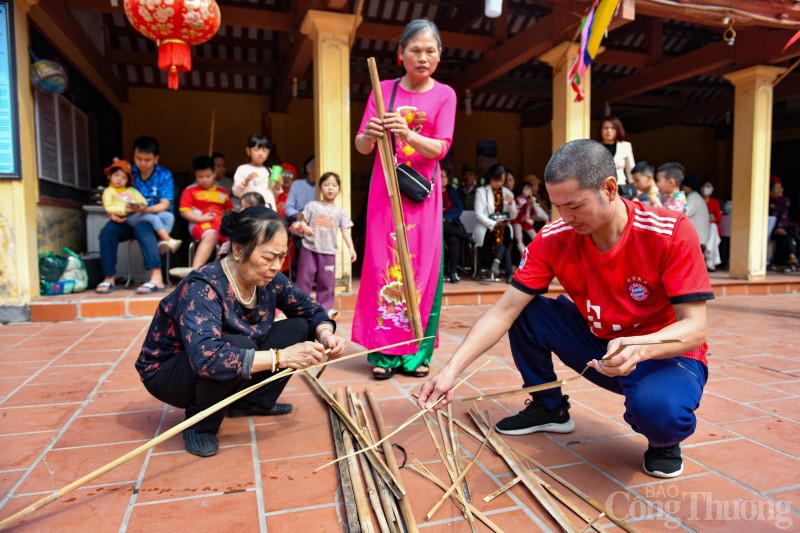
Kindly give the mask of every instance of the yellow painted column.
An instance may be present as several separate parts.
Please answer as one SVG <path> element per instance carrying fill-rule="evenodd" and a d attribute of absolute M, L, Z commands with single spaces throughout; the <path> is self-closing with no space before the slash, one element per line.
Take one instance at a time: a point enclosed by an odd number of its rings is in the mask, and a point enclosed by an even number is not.
<path fill-rule="evenodd" d="M 301 25 L 301 32 L 309 36 L 313 43 L 314 102 L 314 123 L 315 149 L 318 177 L 327 172 L 334 172 L 341 177 L 341 191 L 335 203 L 351 216 L 351 164 L 350 160 L 352 140 L 350 129 L 350 79 L 349 75 L 350 61 L 350 35 L 355 23 L 355 15 L 313 10 L 309 10 Z M 337 282 L 337 289 L 350 290 L 352 274 L 349 251 L 340 236 L 338 240 L 338 249 L 336 263 L 337 279 L 344 281 L 341 285 Z"/>
<path fill-rule="evenodd" d="M 36 205 L 38 193 L 34 123 L 33 101 L 29 77 L 29 40 L 27 11 L 36 3 L 29 0 L 24 1 L 16 0 L 13 7 L 14 42 L 12 46 L 16 61 L 16 73 L 18 100 L 20 157 L 21 161 L 20 179 L 0 179 L 0 319 L 12 321 L 29 320 L 28 304 L 39 295 L 38 282 L 38 262 L 36 228 Z"/>
<path fill-rule="evenodd" d="M 770 167 L 772 124 L 773 80 L 786 69 L 770 66 L 755 66 L 724 75 L 735 87 L 734 115 L 732 211 L 730 277 L 752 280 L 765 279 L 766 273 L 768 198 Z"/>
<path fill-rule="evenodd" d="M 587 69 L 583 83 L 585 98 L 580 102 L 575 102 L 575 94 L 569 85 L 567 77 L 571 66 L 579 50 L 579 44 L 564 42 L 541 55 L 540 59 L 550 65 L 553 69 L 552 132 L 552 147 L 553 153 L 566 142 L 577 139 L 590 138 L 591 68 Z"/>
<path fill-rule="evenodd" d="M 552 128 L 552 154 L 567 141 L 590 138 L 591 68 L 587 69 L 583 82 L 585 97 L 580 103 L 575 101 L 575 93 L 568 82 L 568 74 L 573 62 L 579 51 L 579 45 L 571 42 L 563 42 L 541 55 L 540 59 L 550 65 L 553 69 Z M 558 218 L 557 208 L 553 207 L 551 215 L 553 219 Z"/>

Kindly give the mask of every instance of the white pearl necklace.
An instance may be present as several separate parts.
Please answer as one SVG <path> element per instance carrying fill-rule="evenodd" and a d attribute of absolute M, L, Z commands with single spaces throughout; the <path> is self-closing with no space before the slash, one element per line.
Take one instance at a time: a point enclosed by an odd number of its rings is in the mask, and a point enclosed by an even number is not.
<path fill-rule="evenodd" d="M 234 290 L 235 295 L 237 298 L 243 305 L 248 306 L 252 305 L 255 300 L 257 290 L 256 286 L 253 287 L 253 291 L 251 296 L 248 300 L 244 300 L 239 290 L 237 282 L 235 278 L 232 274 L 229 268 L 228 261 L 228 256 L 226 256 L 222 263 L 223 263 L 223 268 L 231 282 Z"/>

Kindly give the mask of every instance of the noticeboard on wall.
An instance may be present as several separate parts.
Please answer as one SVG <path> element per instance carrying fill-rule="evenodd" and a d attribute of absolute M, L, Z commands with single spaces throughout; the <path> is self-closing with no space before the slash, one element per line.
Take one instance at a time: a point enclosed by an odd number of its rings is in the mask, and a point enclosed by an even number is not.
<path fill-rule="evenodd" d="M 71 187 L 88 190 L 90 186 L 88 117 L 71 102 L 61 95 L 49 93 L 35 92 L 36 141 L 39 175 L 40 179 L 54 182 Z"/>
<path fill-rule="evenodd" d="M 19 127 L 17 111 L 16 70 L 14 54 L 14 43 L 12 3 L 5 0 L 0 0 L 0 178 L 20 178 L 19 135 Z"/>

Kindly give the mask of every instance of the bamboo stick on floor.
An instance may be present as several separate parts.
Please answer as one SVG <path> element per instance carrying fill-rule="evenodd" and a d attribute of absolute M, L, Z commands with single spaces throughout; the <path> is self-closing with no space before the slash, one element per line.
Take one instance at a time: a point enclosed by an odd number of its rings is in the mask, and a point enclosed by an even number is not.
<path fill-rule="evenodd" d="M 373 473 L 368 461 L 364 455 L 360 455 L 358 458 L 366 487 L 369 500 L 380 529 L 382 533 L 390 533 L 390 529 L 382 505 L 373 476 Z M 366 437 L 367 433 L 366 424 L 359 419 L 356 409 L 357 399 L 352 392 L 351 388 L 348 386 L 346 390 L 349 400 L 350 414 L 357 422 L 367 443 L 371 442 Z M 348 403 L 344 399 L 337 396 L 337 399 L 343 404 Z"/>
<path fill-rule="evenodd" d="M 431 421 L 429 415 L 424 415 L 423 419 L 442 463 L 452 482 L 458 477 L 453 471 L 453 469 L 447 458 L 446 453 L 443 449 L 437 437 Z M 476 529 L 470 508 L 462 491 L 458 490 L 456 499 L 461 501 L 461 507 L 464 513 L 464 517 L 468 522 L 472 530 L 475 531 Z"/>
<path fill-rule="evenodd" d="M 549 498 L 542 487 L 537 483 L 528 475 L 529 471 L 520 462 L 513 451 L 509 450 L 505 443 L 494 434 L 490 429 L 488 421 L 484 419 L 480 413 L 473 409 L 469 413 L 475 423 L 483 435 L 489 439 L 497 453 L 503 458 L 515 474 L 521 478 L 522 482 L 557 523 L 567 532 L 572 532 L 576 530 L 569 520 L 554 504 Z"/>
<path fill-rule="evenodd" d="M 386 520 L 391 533 L 402 533 L 402 519 L 397 505 L 397 501 L 379 474 L 373 468 L 371 472 L 375 481 L 381 503 Z M 355 411 L 355 420 L 363 430 L 362 432 L 365 439 L 370 445 L 376 440 L 369 422 L 364 405 L 365 399 L 350 391 L 350 387 L 347 387 L 348 393 Z"/>
<path fill-rule="evenodd" d="M 434 408 L 446 398 L 443 394 L 428 407 L 414 414 L 405 421 L 396 429 L 371 446 L 358 450 L 355 454 L 365 453 L 372 450 L 379 445 L 385 440 L 390 438 L 401 431 Z M 490 356 L 486 361 L 463 378 L 453 386 L 452 390 L 456 389 L 468 380 L 484 367 L 496 358 Z M 315 469 L 316 472 L 338 462 L 346 458 L 341 458 L 329 462 Z"/>
<path fill-rule="evenodd" d="M 458 430 L 453 422 L 452 403 L 449 403 L 447 407 L 447 413 L 448 427 L 452 442 L 452 447 L 454 451 L 454 461 L 456 468 L 459 473 L 464 469 L 460 446 L 460 440 L 458 434 Z M 467 502 L 471 502 L 472 500 L 470 487 L 466 477 L 463 481 L 462 489 Z"/>
<path fill-rule="evenodd" d="M 359 466 L 359 461 L 351 454 L 354 450 L 352 433 L 346 431 L 342 432 L 344 447 L 348 458 L 346 462 L 353 482 L 353 488 L 361 529 L 363 533 L 374 533 L 374 529 L 369 506 L 362 478 L 363 473 Z M 337 401 L 341 404 L 345 402 L 341 390 L 338 390 L 333 394 Z"/>
<path fill-rule="evenodd" d="M 405 526 L 408 533 L 419 533 L 418 529 L 409 498 L 405 491 L 401 475 L 399 470 L 391 443 L 389 439 L 390 435 L 387 429 L 377 401 L 373 394 L 369 389 L 365 389 L 365 394 L 373 416 L 378 434 L 382 440 L 381 444 L 388 467 L 393 474 L 401 490 L 405 496 L 398 499 L 398 503 Z"/>
<path fill-rule="evenodd" d="M 352 434 L 361 448 L 358 452 L 353 451 L 353 456 L 358 455 L 360 451 L 365 453 L 371 464 L 382 477 L 396 498 L 401 498 L 404 494 L 400 484 L 396 477 L 371 446 L 367 443 L 362 434 L 360 429 L 356 423 L 350 416 L 347 410 L 341 405 L 324 385 L 311 372 L 307 371 L 304 374 L 315 389 L 329 405 L 335 410 L 346 427 Z M 350 455 L 348 454 L 334 462 L 334 463 L 347 459 Z"/>
<path fill-rule="evenodd" d="M 443 482 L 425 467 L 422 463 L 415 459 L 414 463 L 407 465 L 413 470 L 435 484 L 444 491 L 448 488 Z M 470 512 L 488 527 L 488 528 L 496 533 L 503 533 L 503 530 L 493 522 L 490 519 L 474 506 L 470 503 L 467 503 Z M 451 494 L 451 498 L 459 508 L 462 508 L 463 502 Z M 467 512 L 463 508 L 461 512 Z"/>
<path fill-rule="evenodd" d="M 343 496 L 350 533 L 361 533 L 361 530 L 350 471 L 346 462 L 343 462 L 338 465 Z M 344 444 L 343 433 L 338 415 L 332 407 L 329 407 L 329 411 L 331 420 L 331 425 L 337 456 L 342 456 L 346 455 Z"/>
<path fill-rule="evenodd" d="M 484 497 L 483 501 L 487 503 L 491 501 L 495 498 L 504 493 L 520 482 L 521 478 L 517 475 L 516 477 L 498 489 Z"/>
<path fill-rule="evenodd" d="M 453 484 L 451 486 L 427 514 L 425 519 L 430 520 L 451 493 L 455 490 L 461 488 L 461 483 L 471 468 L 477 461 L 481 453 L 485 448 L 488 441 L 488 436 L 487 438 L 472 460 L 458 477 L 453 480 Z M 468 509 L 469 505 L 462 492 L 462 497 L 464 507 Z"/>

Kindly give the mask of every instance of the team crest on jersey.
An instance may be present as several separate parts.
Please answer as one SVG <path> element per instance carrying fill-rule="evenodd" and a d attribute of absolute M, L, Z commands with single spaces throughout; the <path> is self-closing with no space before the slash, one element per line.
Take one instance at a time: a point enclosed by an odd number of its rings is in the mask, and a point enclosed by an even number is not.
<path fill-rule="evenodd" d="M 638 277 L 634 277 L 627 280 L 627 286 L 628 294 L 632 300 L 639 303 L 647 301 L 651 295 L 651 290 L 647 282 Z"/>
<path fill-rule="evenodd" d="M 518 267 L 518 269 L 522 269 L 526 263 L 526 262 L 528 258 L 528 249 L 526 248 L 523 253 L 522 256 L 521 261 Z"/>

